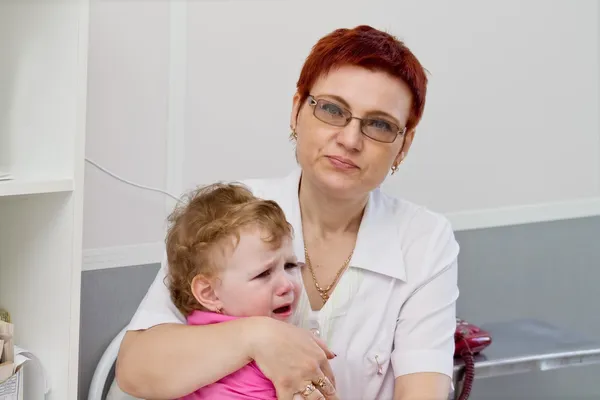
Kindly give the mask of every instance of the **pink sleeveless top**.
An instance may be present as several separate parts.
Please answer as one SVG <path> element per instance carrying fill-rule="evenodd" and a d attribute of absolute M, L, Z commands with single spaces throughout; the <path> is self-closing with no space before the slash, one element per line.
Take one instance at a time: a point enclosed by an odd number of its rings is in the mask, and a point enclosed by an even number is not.
<path fill-rule="evenodd" d="M 199 400 L 203 399 L 218 400 L 277 400 L 276 391 L 274 386 L 270 380 L 263 374 L 254 361 L 252 361 L 237 371 L 212 384 L 206 386 L 186 396 L 179 399 L 182 400 Z M 232 320 L 238 318 L 211 312 L 195 311 L 187 317 L 187 325 L 203 325 L 217 323 Z"/>

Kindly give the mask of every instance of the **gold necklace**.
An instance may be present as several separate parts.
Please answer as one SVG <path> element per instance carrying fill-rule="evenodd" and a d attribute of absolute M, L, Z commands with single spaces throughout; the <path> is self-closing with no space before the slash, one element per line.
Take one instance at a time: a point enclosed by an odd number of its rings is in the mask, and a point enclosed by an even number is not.
<path fill-rule="evenodd" d="M 338 271 L 333 281 L 329 286 L 325 288 L 321 288 L 318 282 L 311 262 L 308 253 L 306 246 L 304 246 L 305 257 L 306 263 L 310 270 L 315 287 L 322 299 L 324 305 L 330 297 L 330 292 L 335 284 L 338 280 L 343 272 L 348 266 L 350 261 L 353 254 L 353 250 L 345 261 L 342 266 Z"/>

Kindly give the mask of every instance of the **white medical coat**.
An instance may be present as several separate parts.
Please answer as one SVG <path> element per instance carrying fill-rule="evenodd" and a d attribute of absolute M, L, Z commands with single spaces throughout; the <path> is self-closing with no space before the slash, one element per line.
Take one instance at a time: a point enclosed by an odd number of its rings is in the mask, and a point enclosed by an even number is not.
<path fill-rule="evenodd" d="M 376 189 L 370 195 L 360 228 L 350 267 L 360 269 L 362 278 L 355 294 L 327 314 L 332 331 L 327 341 L 331 349 L 338 356 L 330 362 L 336 378 L 336 385 L 341 399 L 389 400 L 393 398 L 394 380 L 398 376 L 420 372 L 438 372 L 452 377 L 455 323 L 455 306 L 459 293 L 457 285 L 457 259 L 459 248 L 448 220 L 440 215 L 406 201 L 393 198 Z M 299 261 L 304 261 L 304 248 L 298 198 L 298 186 L 301 172 L 298 168 L 286 177 L 275 179 L 256 179 L 243 181 L 258 197 L 274 200 L 281 206 L 294 229 L 294 248 Z M 184 319 L 171 302 L 168 291 L 163 282 L 167 262 L 163 262 L 160 271 L 129 325 L 130 330 L 144 329 L 163 323 L 185 323 Z M 315 328 L 319 328 L 319 312 L 313 312 Z M 336 295 L 336 287 L 330 300 Z"/>

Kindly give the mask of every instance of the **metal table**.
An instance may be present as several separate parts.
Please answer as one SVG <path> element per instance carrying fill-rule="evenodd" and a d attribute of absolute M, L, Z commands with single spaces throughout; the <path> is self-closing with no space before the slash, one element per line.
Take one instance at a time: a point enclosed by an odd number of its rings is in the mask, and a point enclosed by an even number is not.
<path fill-rule="evenodd" d="M 475 388 L 477 383 L 477 379 L 524 373 L 534 371 L 543 371 L 582 365 L 600 364 L 600 338 L 594 340 L 582 336 L 576 332 L 558 328 L 541 321 L 527 319 L 498 323 L 482 324 L 481 328 L 489 332 L 492 337 L 492 344 L 475 357 Z M 455 394 L 460 392 L 463 375 L 463 361 L 456 359 L 454 369 L 454 380 Z"/>

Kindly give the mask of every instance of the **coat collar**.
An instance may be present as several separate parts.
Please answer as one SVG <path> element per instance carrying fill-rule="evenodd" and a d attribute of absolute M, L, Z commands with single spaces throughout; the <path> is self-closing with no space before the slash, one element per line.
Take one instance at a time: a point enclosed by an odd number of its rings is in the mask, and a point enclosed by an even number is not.
<path fill-rule="evenodd" d="M 398 219 L 394 217 L 394 211 L 392 200 L 388 198 L 378 188 L 370 193 L 366 208 L 359 230 L 355 249 L 350 263 L 351 267 L 367 270 L 401 280 L 406 281 L 406 273 L 399 231 L 397 224 Z M 297 168 L 286 177 L 280 187 L 280 198 L 276 200 L 284 210 L 289 221 L 294 229 L 294 249 L 299 261 L 304 262 L 304 245 L 301 216 L 298 195 L 298 190 L 301 174 L 301 169 Z"/>

